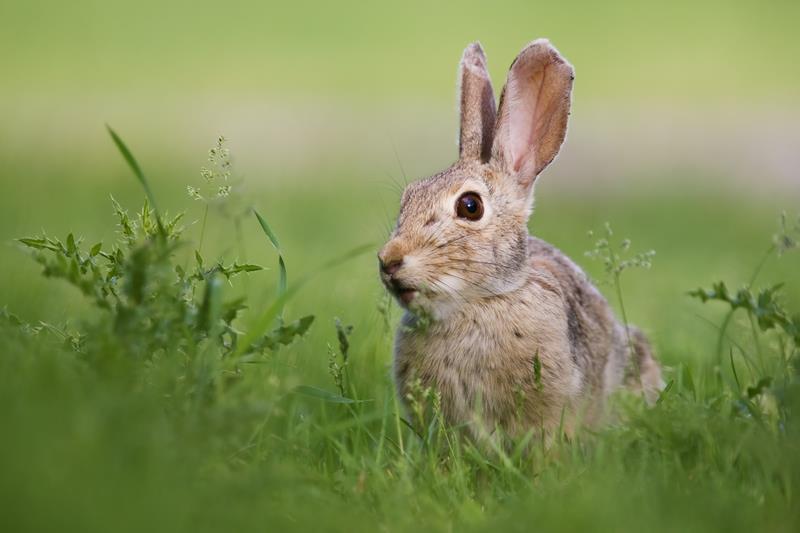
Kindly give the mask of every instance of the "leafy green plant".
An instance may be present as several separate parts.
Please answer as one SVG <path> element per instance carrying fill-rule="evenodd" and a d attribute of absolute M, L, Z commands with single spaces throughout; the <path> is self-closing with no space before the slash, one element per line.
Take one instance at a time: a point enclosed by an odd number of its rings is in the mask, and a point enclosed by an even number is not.
<path fill-rule="evenodd" d="M 755 322 L 763 333 L 776 328 L 780 328 L 796 344 L 800 345 L 800 315 L 790 316 L 788 311 L 783 308 L 779 301 L 780 291 L 784 284 L 780 283 L 760 290 L 755 294 L 749 287 L 743 287 L 732 295 L 724 282 L 716 282 L 708 289 L 699 288 L 689 292 L 689 295 L 699 299 L 704 303 L 710 301 L 717 301 L 729 304 L 730 311 L 744 310 Z"/>
<path fill-rule="evenodd" d="M 610 224 L 606 221 L 602 236 L 595 241 L 593 248 L 585 253 L 586 257 L 600 261 L 603 265 L 606 276 L 605 282 L 611 284 L 614 289 L 625 329 L 629 350 L 632 355 L 635 351 L 630 332 L 630 326 L 624 302 L 621 278 L 624 271 L 633 268 L 640 268 L 649 269 L 656 252 L 652 250 L 631 254 L 631 240 L 626 238 L 618 243 L 614 242 L 613 238 L 614 234 Z M 632 365 L 638 365 L 637 357 L 629 357 Z M 591 239 L 596 235 L 590 230 L 588 235 Z"/>
<path fill-rule="evenodd" d="M 185 363 L 186 372 L 178 377 L 179 381 L 196 374 L 189 370 L 196 361 L 213 362 L 216 374 L 211 381 L 220 380 L 225 373 L 241 373 L 241 363 L 254 361 L 290 344 L 308 331 L 315 317 L 309 315 L 287 323 L 280 314 L 260 332 L 242 333 L 237 324 L 238 317 L 248 307 L 242 298 L 225 299 L 222 280 L 231 283 L 236 277 L 264 270 L 257 264 L 204 260 L 199 248 L 194 251 L 194 264 L 188 269 L 177 263 L 177 252 L 190 245 L 184 237 L 183 214 L 171 217 L 156 210 L 152 191 L 139 164 L 120 137 L 109 128 L 113 140 L 146 192 L 147 198 L 139 211 L 132 216 L 112 197 L 112 203 L 117 222 L 119 239 L 109 246 L 99 243 L 86 247 L 80 239 L 69 233 L 64 241 L 45 235 L 18 239 L 42 267 L 45 276 L 64 280 L 74 286 L 107 315 L 97 323 L 85 324 L 86 332 L 77 334 L 42 323 L 37 326 L 25 325 L 6 311 L 5 320 L 35 334 L 44 328 L 56 332 L 76 351 L 90 353 L 94 357 L 102 357 L 102 353 L 123 353 L 132 359 L 152 362 L 172 358 Z M 211 180 L 226 181 L 230 173 L 229 153 L 221 137 L 211 156 L 217 170 L 208 172 Z M 279 252 L 280 271 L 278 300 L 283 304 L 286 296 L 286 268 L 274 234 L 269 230 L 270 241 Z M 86 343 L 114 344 L 114 350 L 84 350 Z M 265 218 L 256 213 L 260 225 L 267 230 Z"/>
<path fill-rule="evenodd" d="M 731 375 L 739 398 L 739 405 L 748 414 L 762 420 L 769 414 L 762 411 L 765 403 L 777 405 L 780 417 L 784 420 L 788 417 L 787 390 L 798 387 L 800 383 L 800 315 L 787 310 L 781 300 L 781 293 L 784 283 L 780 283 L 757 290 L 753 286 L 767 259 L 774 254 L 779 257 L 797 247 L 796 235 L 800 235 L 800 217 L 795 227 L 788 227 L 785 213 L 780 216 L 779 229 L 767 251 L 754 270 L 747 284 L 733 293 L 723 281 L 713 283 L 710 288 L 698 288 L 687 293 L 704 303 L 715 302 L 726 304 L 728 308 L 719 330 L 717 343 L 716 366 L 718 378 L 722 378 L 722 352 L 725 339 L 730 341 L 729 359 Z M 727 330 L 737 312 L 743 313 L 750 327 L 750 347 L 745 346 L 744 342 L 728 337 Z M 733 353 L 738 353 L 749 373 L 751 384 L 743 388 Z M 755 403 L 755 399 L 761 399 L 760 403 Z M 767 342 L 761 337 L 767 337 Z"/>
<path fill-rule="evenodd" d="M 49 334 L 56 339 L 61 342 L 62 347 L 67 350 L 79 353 L 83 351 L 86 337 L 83 333 L 72 329 L 68 322 L 57 325 L 42 321 L 32 324 L 24 321 L 13 313 L 9 312 L 7 308 L 3 307 L 0 311 L 0 324 L 10 326 L 31 338 L 37 338 L 45 334 Z"/>
<path fill-rule="evenodd" d="M 757 280 L 768 260 L 775 254 L 779 258 L 788 252 L 798 247 L 798 238 L 800 238 L 800 214 L 794 224 L 790 226 L 786 213 L 782 212 L 779 218 L 779 225 L 778 232 L 773 235 L 772 241 L 751 274 L 747 283 L 737 294 L 736 300 L 730 300 L 731 305 L 722 322 L 718 332 L 716 348 L 716 355 L 717 365 L 721 366 L 724 350 L 724 344 L 728 329 L 737 309 L 748 306 L 748 302 L 752 302 L 754 298 L 751 293 L 751 289 Z M 689 294 L 705 300 L 711 299 L 720 299 L 715 296 L 720 296 L 723 300 L 727 300 L 728 289 L 720 282 L 709 291 L 699 289 Z M 770 298 L 777 293 L 780 287 L 776 287 L 769 295 L 765 294 L 763 298 Z M 755 309 L 754 305 L 749 305 L 750 309 Z"/>

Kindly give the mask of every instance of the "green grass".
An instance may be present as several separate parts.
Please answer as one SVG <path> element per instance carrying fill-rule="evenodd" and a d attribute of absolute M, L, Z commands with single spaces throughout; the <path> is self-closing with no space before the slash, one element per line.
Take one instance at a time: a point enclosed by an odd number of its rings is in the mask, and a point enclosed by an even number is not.
<path fill-rule="evenodd" d="M 796 531 L 800 527 L 797 370 L 782 357 L 796 347 L 785 333 L 762 332 L 742 308 L 733 315 L 720 352 L 718 327 L 727 319 L 728 303 L 698 301 L 687 293 L 723 280 L 732 291 L 747 284 L 770 244 L 780 211 L 798 212 L 798 195 L 771 196 L 770 176 L 750 175 L 750 184 L 708 171 L 726 139 L 752 139 L 752 152 L 730 155 L 735 163 L 766 156 L 774 166 L 782 151 L 765 150 L 758 127 L 784 131 L 789 146 L 798 81 L 797 2 L 553 2 L 531 1 L 439 3 L 288 2 L 10 1 L 0 6 L 0 130 L 0 303 L 28 326 L 0 317 L 0 528 L 4 531 L 502 531 L 559 530 L 668 531 Z M 585 257 L 606 221 L 637 250 L 656 249 L 652 269 L 625 271 L 620 284 L 628 319 L 648 332 L 671 384 L 658 406 L 647 410 L 635 398 L 619 397 L 618 420 L 606 427 L 525 454 L 479 450 L 435 424 L 418 436 L 402 419 L 390 377 L 392 334 L 400 313 L 379 285 L 375 255 L 396 216 L 402 176 L 389 145 L 411 178 L 438 170 L 453 156 L 455 64 L 468 41 L 483 42 L 497 91 L 515 53 L 535 37 L 549 37 L 577 68 L 573 130 L 584 152 L 564 150 L 578 176 L 544 174 L 530 231 L 560 247 L 598 280 L 605 278 L 603 264 Z M 130 283 L 125 317 L 103 310 L 65 280 L 46 278 L 16 239 L 46 233 L 71 249 L 70 232 L 86 253 L 98 242 L 106 253 L 121 239 L 111 196 L 133 216 L 148 195 L 164 222 L 185 211 L 183 239 L 159 244 L 157 224 L 125 246 L 124 272 L 144 272 L 149 283 Z M 640 169 L 611 183 L 595 182 L 593 164 L 576 161 L 595 140 L 602 151 L 606 135 L 625 135 L 627 123 L 658 132 L 665 119 L 673 130 L 695 112 L 709 139 L 708 165 L 698 164 L 692 153 L 675 153 L 667 169 L 647 164 L 649 153 L 636 154 Z M 800 311 L 800 256 L 769 257 L 752 291 L 783 282 L 781 308 Z M 246 185 L 224 200 L 190 200 L 187 184 L 212 199 L 225 172 L 224 157 L 208 162 L 203 152 L 221 130 L 232 136 L 234 182 Z M 113 123 L 133 150 L 151 191 L 147 194 L 106 135 L 103 123 Z M 225 322 L 224 307 L 242 297 L 247 305 L 237 320 Z M 190 274 L 179 287 L 164 257 Z M 159 287 L 159 298 L 135 302 L 136 286 L 146 294 Z M 222 332 L 243 342 L 234 348 L 216 341 Z M 208 186 L 198 171 L 209 166 L 217 182 Z M 340 336 L 351 326 L 345 363 Z M 614 285 L 600 287 L 618 309 Z M 775 319 L 767 298 L 756 311 Z M 83 285 L 89 294 L 100 285 L 93 278 Z M 672 146 L 641 145 L 670 154 Z M 196 249 L 204 262 L 197 274 Z"/>
<path fill-rule="evenodd" d="M 611 220 L 618 235 L 630 236 L 634 249 L 657 249 L 652 270 L 625 272 L 621 281 L 628 317 L 651 334 L 671 385 L 657 406 L 646 409 L 637 398 L 618 397 L 618 420 L 603 429 L 582 432 L 573 440 L 504 451 L 480 450 L 434 422 L 417 435 L 403 420 L 414 417 L 399 410 L 388 371 L 393 327 L 399 314 L 380 289 L 373 255 L 348 252 L 363 243 L 376 250 L 392 217 L 397 194 L 341 178 L 309 187 L 285 182 L 261 188 L 211 204 L 203 238 L 204 269 L 187 286 L 195 296 L 186 308 L 165 260 L 193 272 L 205 205 L 187 198 L 182 180 L 155 180 L 146 160 L 141 162 L 161 210 L 188 210 L 183 245 L 174 247 L 151 218 L 123 250 L 122 273 L 144 272 L 140 289 L 158 298 L 136 300 L 136 284 L 121 283 L 126 313 L 97 310 L 63 281 L 39 278 L 36 265 L 15 246 L 0 251 L 5 271 L 0 283 L 9 308 L 35 327 L 38 319 L 88 334 L 77 353 L 58 333 L 31 331 L 4 321 L 0 365 L 0 492 L 2 521 L 8 530 L 261 530 L 434 531 L 508 529 L 651 531 L 759 530 L 794 531 L 800 523 L 797 348 L 787 335 L 753 330 L 743 310 L 734 315 L 729 334 L 758 365 L 750 370 L 738 349 L 726 341 L 722 367 L 716 365 L 717 330 L 727 306 L 690 299 L 688 291 L 722 278 L 732 289 L 747 283 L 776 231 L 778 202 L 702 193 L 690 198 L 676 191 L 643 191 L 585 201 L 584 195 L 551 195 L 542 186 L 531 230 L 563 248 L 599 280 L 604 266 L 582 257 L 595 243 L 585 232 Z M 34 234 L 43 226 L 70 250 L 67 225 L 86 237 L 84 250 L 101 241 L 108 252 L 119 237 L 107 195 L 112 192 L 130 212 L 140 207 L 143 194 L 121 163 L 119 186 L 70 195 L 73 182 L 49 185 L 29 214 L 15 207 L 36 190 L 30 183 L 7 191 L 3 238 Z M 786 281 L 783 306 L 798 310 L 797 256 L 768 259 L 756 287 Z M 314 313 L 310 332 L 289 331 L 289 346 L 265 342 L 256 349 L 240 348 L 262 338 L 283 306 L 286 322 Z M 248 305 L 241 319 L 228 324 L 216 306 L 243 296 Z M 232 285 L 215 282 L 236 264 L 258 264 L 270 269 L 232 277 Z M 239 334 L 239 349 L 218 342 L 217 335 L 230 324 Z M 282 289 L 276 238 L 287 273 L 288 292 Z M 252 202 L 269 223 L 270 236 L 247 207 Z M 161 211 L 165 227 L 172 217 Z"/>

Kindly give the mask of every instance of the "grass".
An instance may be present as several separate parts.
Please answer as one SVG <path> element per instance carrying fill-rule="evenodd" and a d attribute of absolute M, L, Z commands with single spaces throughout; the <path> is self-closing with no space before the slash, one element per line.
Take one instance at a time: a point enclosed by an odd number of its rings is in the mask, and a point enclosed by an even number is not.
<path fill-rule="evenodd" d="M 651 332 L 670 386 L 653 409 L 624 394 L 616 398 L 618 417 L 610 426 L 544 447 L 528 436 L 509 450 L 478 449 L 435 418 L 414 425 L 416 414 L 400 411 L 387 368 L 397 312 L 377 286 L 374 261 L 357 245 L 380 240 L 382 215 L 374 206 L 374 192 L 340 184 L 316 191 L 283 189 L 259 196 L 257 217 L 241 196 L 235 177 L 216 177 L 234 183 L 230 195 L 206 204 L 194 202 L 182 221 L 146 206 L 133 215 L 115 206 L 116 228 L 106 209 L 53 206 L 48 226 L 59 228 L 58 218 L 74 208 L 94 239 L 85 242 L 61 229 L 60 238 L 35 236 L 25 243 L 53 279 L 39 281 L 17 249 L 3 251 L 9 272 L 1 282 L 13 315 L 3 314 L 0 365 L 0 495 L 2 520 L 7 530 L 259 530 L 436 531 L 504 529 L 672 531 L 677 530 L 794 531 L 800 523 L 800 445 L 797 334 L 797 262 L 790 240 L 770 241 L 775 217 L 759 205 L 662 196 L 660 202 L 607 199 L 590 211 L 579 197 L 542 200 L 533 222 L 535 232 L 560 245 L 599 279 L 608 265 L 582 261 L 582 251 L 593 247 L 614 258 L 612 294 L 624 297 L 627 318 Z M 599 226 L 606 216 L 642 250 L 645 244 L 658 250 L 652 270 L 621 272 L 612 239 L 599 246 L 584 231 Z M 146 163 L 135 172 L 157 194 L 168 184 L 147 180 Z M 203 237 L 191 217 L 203 218 L 211 206 Z M 775 252 L 759 267 L 765 249 L 788 249 L 779 259 Z M 719 277 L 745 292 L 710 286 Z M 787 282 L 781 298 L 768 289 L 780 280 Z M 170 195 L 160 206 L 187 204 Z M 116 137 L 128 163 L 136 160 Z M 783 235 L 797 239 L 791 220 Z M 43 304 L 29 296 L 45 290 Z M 721 342 L 718 325 L 729 323 Z M 130 188 L 124 198 L 142 197 Z"/>
<path fill-rule="evenodd" d="M 397 210 L 399 174 L 387 146 L 395 144 L 410 178 L 447 164 L 455 128 L 452 97 L 456 62 L 467 41 L 482 40 L 497 89 L 519 47 L 534 37 L 549 36 L 577 68 L 575 137 L 598 109 L 639 116 L 654 128 L 695 112 L 710 127 L 720 121 L 714 111 L 743 118 L 716 126 L 751 128 L 753 116 L 792 115 L 800 70 L 788 68 L 798 55 L 797 2 L 672 2 L 657 6 L 626 1 L 549 3 L 539 2 L 367 5 L 362 2 L 195 2 L 190 6 L 143 0 L 133 7 L 116 2 L 11 2 L 0 10 L 0 68 L 0 145 L 0 266 L 0 423 L 0 528 L 7 531 L 432 530 L 796 531 L 800 525 L 797 372 L 790 323 L 800 306 L 798 255 L 768 253 L 780 211 L 796 212 L 797 196 L 770 197 L 757 174 L 747 191 L 677 153 L 669 163 L 605 185 L 576 180 L 576 188 L 558 188 L 548 174 L 539 186 L 531 231 L 562 248 L 597 280 L 604 280 L 614 248 L 593 261 L 583 255 L 598 243 L 585 232 L 611 222 L 617 235 L 630 237 L 633 250 L 657 250 L 651 270 L 627 270 L 600 287 L 618 311 L 649 333 L 671 387 L 652 410 L 624 395 L 617 398 L 619 418 L 608 427 L 526 453 L 475 449 L 435 422 L 412 430 L 414 415 L 400 412 L 389 375 L 392 331 L 400 316 L 378 283 L 374 256 L 358 247 L 377 250 Z M 107 138 L 103 122 L 119 125 L 138 160 L 138 175 L 151 189 L 147 194 Z M 243 167 L 231 170 L 222 141 L 206 162 L 201 151 L 220 127 L 231 134 Z M 14 239 L 41 238 L 42 266 Z M 127 239 L 119 224 L 125 216 L 138 224 Z M 571 165 L 591 181 L 594 163 Z M 615 124 L 599 124 L 597 147 Z M 709 158 L 718 157 L 711 128 Z M 771 286 L 786 282 L 774 299 Z M 115 265 L 123 278 L 108 279 Z"/>

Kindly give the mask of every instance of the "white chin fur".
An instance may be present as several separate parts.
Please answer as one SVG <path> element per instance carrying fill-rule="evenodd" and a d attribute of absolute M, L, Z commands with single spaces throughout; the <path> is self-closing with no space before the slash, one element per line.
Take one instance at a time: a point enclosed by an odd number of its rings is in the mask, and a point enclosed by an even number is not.
<path fill-rule="evenodd" d="M 419 299 L 418 305 L 426 310 L 436 320 L 444 320 L 465 305 L 464 299 L 461 293 L 465 285 L 465 281 L 452 276 L 446 275 L 439 278 L 436 284 L 438 292 L 433 298 L 425 297 Z"/>
<path fill-rule="evenodd" d="M 459 303 L 458 300 L 449 296 L 441 296 L 434 300 L 426 299 L 424 303 L 420 302 L 422 306 L 430 315 L 433 319 L 438 321 L 445 320 L 455 313 L 458 309 L 463 308 L 463 302 Z"/>
<path fill-rule="evenodd" d="M 456 298 L 465 289 L 465 283 L 463 279 L 449 275 L 443 275 L 438 278 L 440 288 L 449 296 Z"/>

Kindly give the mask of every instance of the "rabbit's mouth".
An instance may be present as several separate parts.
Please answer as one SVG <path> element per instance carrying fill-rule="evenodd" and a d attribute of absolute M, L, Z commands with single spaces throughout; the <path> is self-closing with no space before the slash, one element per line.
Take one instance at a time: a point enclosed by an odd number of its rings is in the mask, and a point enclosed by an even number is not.
<path fill-rule="evenodd" d="M 419 292 L 419 290 L 402 282 L 395 278 L 390 278 L 388 279 L 384 279 L 385 284 L 390 293 L 391 293 L 405 306 L 409 306 Z"/>
<path fill-rule="evenodd" d="M 402 289 L 398 289 L 396 292 L 397 297 L 406 305 L 409 305 L 417 295 L 418 291 L 412 288 L 404 288 Z"/>

